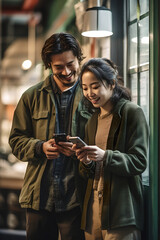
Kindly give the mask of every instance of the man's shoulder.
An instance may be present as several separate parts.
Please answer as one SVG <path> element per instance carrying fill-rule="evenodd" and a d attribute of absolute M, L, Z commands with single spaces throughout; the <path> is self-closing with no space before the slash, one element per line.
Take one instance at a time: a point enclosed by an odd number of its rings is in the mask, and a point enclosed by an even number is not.
<path fill-rule="evenodd" d="M 36 84 L 30 87 L 25 91 L 28 92 L 32 92 L 32 91 L 41 89 L 42 85 L 43 87 L 44 81 L 41 81 Z"/>
<path fill-rule="evenodd" d="M 44 88 L 49 85 L 49 78 L 48 76 L 45 80 L 41 81 L 34 85 L 28 88 L 23 94 L 24 95 L 31 95 L 36 92 L 38 92 Z"/>

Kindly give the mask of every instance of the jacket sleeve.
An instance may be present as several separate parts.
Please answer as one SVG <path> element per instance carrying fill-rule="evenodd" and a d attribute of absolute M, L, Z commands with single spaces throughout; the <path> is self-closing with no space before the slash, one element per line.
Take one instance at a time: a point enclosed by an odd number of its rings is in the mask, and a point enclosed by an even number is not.
<path fill-rule="evenodd" d="M 12 126 L 9 138 L 9 143 L 11 147 L 13 153 L 19 160 L 24 161 L 36 161 L 39 159 L 35 157 L 35 144 L 39 141 L 41 141 L 39 139 L 35 139 L 33 136 L 32 122 L 30 110 L 30 101 L 28 101 L 28 96 L 25 92 L 25 94 L 23 94 L 15 110 L 13 118 Z"/>
<path fill-rule="evenodd" d="M 122 116 L 122 120 L 121 124 L 117 138 L 117 142 L 114 150 L 107 150 L 105 162 L 105 169 L 107 172 L 107 169 L 113 173 L 120 176 L 129 176 L 138 175 L 144 172 L 146 168 L 147 164 L 147 154 L 148 150 L 149 132 L 148 125 L 142 109 L 138 106 L 139 107 L 134 107 L 130 109 L 125 110 Z"/>
<path fill-rule="evenodd" d="M 94 161 L 91 162 L 91 163 L 87 165 L 81 162 L 79 164 L 79 170 L 80 174 L 84 179 L 93 178 L 94 178 L 95 172 L 95 165 L 96 165 Z M 84 140 L 88 145 L 89 140 L 88 135 L 88 121 L 85 127 L 85 136 Z M 90 120 L 89 121 L 90 123 Z"/>
<path fill-rule="evenodd" d="M 79 164 L 79 170 L 80 174 L 84 179 L 93 178 L 94 178 L 95 170 L 95 162 L 92 161 L 90 164 L 86 165 L 81 162 Z"/>

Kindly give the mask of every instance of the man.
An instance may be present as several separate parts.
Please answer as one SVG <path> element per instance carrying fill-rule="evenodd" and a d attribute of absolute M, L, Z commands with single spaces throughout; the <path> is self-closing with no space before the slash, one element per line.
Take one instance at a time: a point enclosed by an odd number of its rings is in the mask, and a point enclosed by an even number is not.
<path fill-rule="evenodd" d="M 20 196 L 20 203 L 22 208 L 26 208 L 26 223 L 27 239 L 32 240 L 57 240 L 59 231 L 62 240 L 79 240 L 83 239 L 83 235 L 80 229 L 81 212 L 77 188 L 78 180 L 78 163 L 73 156 L 74 153 L 71 147 L 71 143 L 64 143 L 60 142 L 57 146 L 53 137 L 53 133 L 61 133 L 65 132 L 68 135 L 84 137 L 84 131 L 85 125 L 90 116 L 86 108 L 81 102 L 82 94 L 79 84 L 78 77 L 80 64 L 83 59 L 82 52 L 78 42 L 72 35 L 65 33 L 57 33 L 48 38 L 43 46 L 41 55 L 46 69 L 48 68 L 52 70 L 52 74 L 43 81 L 28 89 L 22 96 L 15 110 L 9 141 L 13 154 L 22 161 L 27 161 L 28 164 L 24 180 L 24 184 Z"/>

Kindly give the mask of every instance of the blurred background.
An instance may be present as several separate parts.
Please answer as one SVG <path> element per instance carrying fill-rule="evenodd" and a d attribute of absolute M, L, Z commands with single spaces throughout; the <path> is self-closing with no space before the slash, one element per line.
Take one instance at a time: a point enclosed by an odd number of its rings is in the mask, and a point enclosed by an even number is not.
<path fill-rule="evenodd" d="M 150 239 L 155 240 L 154 236 L 158 237 L 158 210 L 159 179 L 158 164 L 159 160 L 158 136 L 159 132 L 158 127 L 159 106 L 158 95 L 158 82 L 159 70 L 158 66 L 159 42 L 159 0 L 80 0 L 0 0 L 0 229 L 25 230 L 25 221 L 24 212 L 20 207 L 18 201 L 19 193 L 21 188 L 26 167 L 26 163 L 22 163 L 12 155 L 11 150 L 8 144 L 8 138 L 11 126 L 14 110 L 21 95 L 26 89 L 40 81 L 44 80 L 48 73 L 44 68 L 41 59 L 41 50 L 45 40 L 54 33 L 59 32 L 70 32 L 80 43 L 86 60 L 92 57 L 103 57 L 110 58 L 118 67 L 120 75 L 122 76 L 124 85 L 130 88 L 132 95 L 132 100 L 143 108 L 150 128 L 152 138 L 150 143 L 149 152 L 148 167 L 143 176 L 143 183 L 147 190 L 146 203 L 148 220 L 147 225 L 152 225 L 152 228 L 148 228 Z M 91 8 L 97 6 L 103 6 L 110 10 L 112 15 L 112 29 L 113 35 L 106 37 L 85 37 L 81 35 L 83 28 L 87 24 L 84 20 L 84 16 L 87 8 Z M 107 21 L 103 21 L 107 25 Z"/>

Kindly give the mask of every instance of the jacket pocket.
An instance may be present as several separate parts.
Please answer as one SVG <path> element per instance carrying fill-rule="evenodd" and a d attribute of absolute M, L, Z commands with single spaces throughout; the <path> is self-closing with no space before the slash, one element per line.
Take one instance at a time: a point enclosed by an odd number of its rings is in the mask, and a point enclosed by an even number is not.
<path fill-rule="evenodd" d="M 37 120 L 43 118 L 48 118 L 48 113 L 50 112 L 46 111 L 37 111 L 39 112 L 35 112 L 32 117 L 33 119 Z"/>
<path fill-rule="evenodd" d="M 49 116 L 49 112 L 47 111 L 38 111 L 40 112 L 35 112 L 32 116 L 33 127 L 33 131 L 34 137 L 40 139 L 40 140 L 44 140 L 46 139 L 46 135 L 48 124 Z"/>

